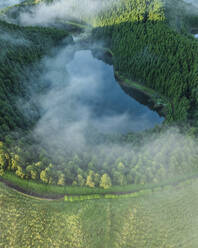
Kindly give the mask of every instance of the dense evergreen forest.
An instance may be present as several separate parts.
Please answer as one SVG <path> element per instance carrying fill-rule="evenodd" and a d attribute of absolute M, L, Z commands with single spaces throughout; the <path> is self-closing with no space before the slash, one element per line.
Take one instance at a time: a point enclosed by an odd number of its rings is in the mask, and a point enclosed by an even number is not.
<path fill-rule="evenodd" d="M 170 103 L 167 108 L 166 119 L 169 121 L 185 121 L 190 119 L 196 122 L 197 110 L 198 64 L 197 51 L 198 53 L 198 43 L 189 32 L 191 27 L 198 25 L 198 20 L 196 16 L 190 18 L 187 11 L 182 10 L 181 1 L 165 1 L 170 4 L 167 5 L 161 1 L 122 1 L 120 9 L 116 8 L 103 14 L 99 17 L 98 26 L 93 32 L 97 39 L 107 37 L 107 41 L 114 55 L 114 61 L 115 71 L 126 77 L 136 81 L 154 89 L 168 98 Z M 181 17 L 177 14 L 181 9 Z"/>
<path fill-rule="evenodd" d="M 38 85 L 36 80 L 42 69 L 38 62 L 52 47 L 57 46 L 68 36 L 68 32 L 61 28 L 39 27 L 23 27 L 0 20 L 0 47 L 3 52 L 0 56 L 0 138 L 0 172 L 2 176 L 5 170 L 11 171 L 21 178 L 28 178 L 41 181 L 48 184 L 67 185 L 73 185 L 108 188 L 113 185 L 157 183 L 179 176 L 189 175 L 198 172 L 197 161 L 198 148 L 196 138 L 198 119 L 198 42 L 191 33 L 191 29 L 198 27 L 198 18 L 195 13 L 189 10 L 190 4 L 184 9 L 180 1 L 174 0 L 170 1 L 152 0 L 119 0 L 109 7 L 103 8 L 94 16 L 88 17 L 83 14 L 78 18 L 92 25 L 92 41 L 105 40 L 105 45 L 112 50 L 114 70 L 119 75 L 127 79 L 133 80 L 155 90 L 167 98 L 169 103 L 166 107 L 166 120 L 167 126 L 157 127 L 153 130 L 125 135 L 103 135 L 94 129 L 87 134 L 88 146 L 80 151 L 76 151 L 62 144 L 49 151 L 31 132 L 32 128 L 40 116 L 37 104 L 32 101 L 29 107 L 29 115 L 25 116 L 17 106 L 24 104 L 17 99 L 31 99 L 29 88 L 29 81 L 36 91 L 46 90 Z M 169 130 L 169 125 L 176 125 L 182 126 L 182 133 L 177 128 Z M 101 5 L 108 5 L 106 1 L 101 1 Z M 65 42 L 72 43 L 72 39 L 68 38 Z"/>
<path fill-rule="evenodd" d="M 31 122 L 38 118 L 38 112 L 32 105 L 32 112 L 33 118 L 24 118 L 24 117 L 17 107 L 17 100 L 19 97 L 28 98 L 30 93 L 28 92 L 27 87 L 28 80 L 35 78 L 36 74 L 38 73 L 36 63 L 52 47 L 56 45 L 59 41 L 68 36 L 68 33 L 63 30 L 57 30 L 49 28 L 35 27 L 31 27 L 23 28 L 15 25 L 0 21 L 0 29 L 1 33 L 0 40 L 0 47 L 2 52 L 0 56 L 0 92 L 1 96 L 0 101 L 0 139 L 4 139 L 5 135 L 17 128 L 21 128 L 25 129 L 34 123 Z"/>

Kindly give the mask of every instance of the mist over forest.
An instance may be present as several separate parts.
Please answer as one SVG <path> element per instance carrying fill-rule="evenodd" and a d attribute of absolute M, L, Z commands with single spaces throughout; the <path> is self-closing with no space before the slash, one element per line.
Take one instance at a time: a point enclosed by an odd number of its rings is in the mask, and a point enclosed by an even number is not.
<path fill-rule="evenodd" d="M 2 149 L 7 162 L 2 166 L 2 170 L 14 171 L 16 175 L 22 178 L 29 178 L 49 184 L 86 186 L 93 187 L 100 186 L 103 175 L 107 175 L 109 181 L 107 186 L 116 185 L 155 183 L 187 174 L 191 175 L 196 169 L 196 160 L 197 144 L 188 119 L 195 119 L 196 114 L 191 107 L 196 104 L 195 91 L 190 91 L 188 84 L 182 87 L 181 77 L 170 68 L 170 64 L 166 58 L 168 43 L 163 46 L 160 42 L 154 47 L 156 51 L 151 49 L 153 37 L 152 31 L 148 31 L 142 38 L 143 42 L 136 41 L 133 36 L 137 37 L 141 29 L 155 27 L 161 38 L 161 32 L 168 27 L 163 22 L 165 15 L 163 11 L 169 1 L 160 1 L 154 5 L 152 1 L 145 5 L 142 1 L 140 10 L 122 1 L 78 1 L 65 1 L 61 0 L 50 3 L 43 1 L 30 7 L 12 8 L 3 14 L 3 19 L 24 26 L 24 32 L 20 27 L 20 36 L 16 27 L 9 24 L 10 31 L 6 32 L 6 25 L 2 22 L 2 44 L 10 44 L 12 57 L 17 53 L 17 49 L 26 48 L 29 58 L 24 58 L 25 64 L 20 69 L 24 75 L 17 76 L 19 80 L 18 91 L 15 98 L 15 105 L 23 120 L 23 124 L 15 124 L 19 129 L 13 128 L 9 119 L 7 131 L 11 127 L 12 135 L 6 135 L 6 127 L 2 125 L 2 132 L 5 141 L 10 140 L 10 145 L 6 149 L 6 141 Z M 140 92 L 134 90 L 130 91 L 130 83 L 126 85 L 121 82 L 131 80 L 145 86 L 154 90 L 153 92 L 146 88 Z M 198 49 L 197 41 L 184 35 L 182 39 L 183 45 L 187 47 L 193 45 L 193 49 Z M 43 36 L 52 35 L 47 48 L 40 49 L 39 31 Z M 182 68 L 184 82 L 191 80 L 191 85 L 196 82 L 195 72 L 186 76 L 184 62 Z M 172 40 L 182 35 L 177 31 L 169 31 Z M 109 55 L 105 54 L 105 49 L 110 49 L 113 56 L 110 63 L 106 62 Z M 170 56 L 174 62 L 176 49 L 173 44 Z M 70 33 L 71 26 L 77 22 L 74 34 Z M 174 66 L 179 67 L 183 53 Z M 30 31 L 36 38 L 38 32 L 38 41 L 31 38 Z M 122 42 L 116 37 L 118 34 L 124 37 Z M 4 59 L 12 61 L 8 49 L 8 56 Z M 17 62 L 20 68 L 23 58 Z M 167 70 L 163 73 L 159 74 L 166 66 Z M 10 81 L 16 80 L 14 74 Z M 161 69 L 155 66 L 161 63 Z M 134 44 L 131 48 L 131 38 Z M 185 11 L 189 10 L 189 3 Z M 132 28 L 133 32 L 126 31 Z"/>
<path fill-rule="evenodd" d="M 0 4 L 0 191 L 0 247 L 28 247 L 109 248 L 113 247 L 124 248 L 130 247 L 143 248 L 175 247 L 192 248 L 198 245 L 197 222 L 198 128 L 198 5 L 197 0 L 24 0 L 2 0 Z"/>

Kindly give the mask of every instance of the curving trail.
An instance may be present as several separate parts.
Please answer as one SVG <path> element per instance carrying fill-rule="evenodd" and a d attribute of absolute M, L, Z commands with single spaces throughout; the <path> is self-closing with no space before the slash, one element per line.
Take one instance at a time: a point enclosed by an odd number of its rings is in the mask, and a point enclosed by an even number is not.
<path fill-rule="evenodd" d="M 78 194 L 42 194 L 25 189 L 1 177 L 0 178 L 0 182 L 4 183 L 6 186 L 18 192 L 27 197 L 36 198 L 39 200 L 58 201 L 72 202 L 77 201 L 83 201 L 101 199 L 109 199 L 130 198 L 135 198 L 139 196 L 151 195 L 155 192 L 163 192 L 165 188 L 166 189 L 168 190 L 172 189 L 180 189 L 185 188 L 186 185 L 190 185 L 191 184 L 198 179 L 198 175 L 191 175 L 185 179 L 176 181 L 171 183 L 170 181 L 169 183 L 162 185 L 158 185 L 146 188 L 138 189 L 125 192 L 116 192 L 100 193 Z"/>
<path fill-rule="evenodd" d="M 21 193 L 22 194 L 29 197 L 34 197 L 35 199 L 35 197 L 41 200 L 43 199 L 44 200 L 60 200 L 64 199 L 64 195 L 59 195 L 41 194 L 34 192 L 29 191 L 12 183 L 7 180 L 6 180 L 1 177 L 0 178 L 0 182 L 4 183 L 5 185 L 14 190 Z"/>

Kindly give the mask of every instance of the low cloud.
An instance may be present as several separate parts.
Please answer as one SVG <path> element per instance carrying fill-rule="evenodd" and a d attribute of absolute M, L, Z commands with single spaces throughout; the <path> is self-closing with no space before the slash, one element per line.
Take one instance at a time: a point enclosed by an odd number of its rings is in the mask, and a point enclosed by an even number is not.
<path fill-rule="evenodd" d="M 52 23 L 58 19 L 78 19 L 78 20 L 82 18 L 83 20 L 89 18 L 94 17 L 101 11 L 109 8 L 115 3 L 119 1 L 120 0 L 108 0 L 101 2 L 102 1 L 92 0 L 81 0 L 83 1 L 75 0 L 61 0 L 57 1 L 54 1 L 56 2 L 50 4 L 42 3 L 38 5 L 29 12 L 24 12 L 20 14 L 20 23 L 24 25 L 46 25 Z"/>
<path fill-rule="evenodd" d="M 30 45 L 30 41 L 29 41 L 23 37 L 18 35 L 19 34 L 12 32 L 14 33 L 10 33 L 2 31 L 1 30 L 0 41 L 2 41 L 6 42 L 12 45 L 19 46 L 26 46 Z"/>
<path fill-rule="evenodd" d="M 44 58 L 41 63 L 42 64 L 43 72 L 37 82 L 41 86 L 47 86 L 47 90 L 39 94 L 33 94 L 34 102 L 37 102 L 41 113 L 41 117 L 36 126 L 34 131 L 35 135 L 41 139 L 46 144 L 50 144 L 54 143 L 76 148 L 79 150 L 87 145 L 87 133 L 91 134 L 90 129 L 94 129 L 106 134 L 121 133 L 125 133 L 129 131 L 138 131 L 154 127 L 156 123 L 161 123 L 158 114 L 147 110 L 147 107 L 141 105 L 124 93 L 114 79 L 113 66 L 108 65 L 94 58 L 90 51 L 83 50 L 75 52 L 76 46 L 68 46 L 70 47 L 60 48 L 53 56 Z M 134 108 L 133 113 L 129 106 Z M 72 55 L 75 58 L 72 60 Z"/>
<path fill-rule="evenodd" d="M 197 0 L 183 0 L 184 2 L 190 4 L 194 5 L 198 7 L 198 3 Z"/>

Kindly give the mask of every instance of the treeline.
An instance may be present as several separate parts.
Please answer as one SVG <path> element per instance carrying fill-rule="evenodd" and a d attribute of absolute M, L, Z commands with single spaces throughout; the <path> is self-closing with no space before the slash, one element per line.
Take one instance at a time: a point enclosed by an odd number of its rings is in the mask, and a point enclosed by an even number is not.
<path fill-rule="evenodd" d="M 15 130 L 17 128 L 24 128 L 30 127 L 32 123 L 40 116 L 35 106 L 32 103 L 31 110 L 34 118 L 26 118 L 17 106 L 19 98 L 23 98 L 27 100 L 30 95 L 30 91 L 26 89 L 30 87 L 29 83 L 34 81 L 39 73 L 39 69 L 36 63 L 40 60 L 43 55 L 64 38 L 68 36 L 68 33 L 62 30 L 57 30 L 52 28 L 36 27 L 21 27 L 1 21 L 0 22 L 0 47 L 1 51 L 0 58 L 0 140 L 4 139 L 5 135 L 11 131 Z M 71 42 L 70 38 L 67 42 Z"/>
<path fill-rule="evenodd" d="M 94 29 L 93 36 L 97 39 L 106 39 L 108 45 L 111 49 L 114 55 L 114 69 L 127 78 L 131 79 L 148 86 L 167 97 L 170 101 L 167 111 L 166 118 L 170 121 L 185 121 L 189 119 L 194 119 L 194 123 L 197 124 L 197 117 L 198 97 L 197 93 L 198 87 L 198 41 L 186 32 L 176 32 L 169 24 L 166 15 L 170 14 L 160 0 L 153 1 L 133 0 L 127 0 L 121 9 L 113 8 L 106 13 L 102 13 L 98 21 L 98 27 Z"/>
<path fill-rule="evenodd" d="M 189 135 L 182 135 L 176 130 L 158 133 L 156 129 L 151 136 L 151 132 L 146 132 L 143 134 L 133 134 L 120 138 L 120 143 L 110 141 L 103 144 L 101 140 L 101 145 L 88 146 L 82 151 L 78 152 L 69 150 L 67 146 L 57 149 L 54 148 L 54 152 L 37 143 L 33 143 L 31 139 L 24 138 L 19 141 L 12 141 L 10 147 L 1 142 L 0 147 L 0 173 L 3 174 L 5 170 L 12 171 L 20 178 L 37 180 L 46 184 L 63 185 L 72 185 L 108 188 L 112 185 L 143 184 L 153 183 L 155 184 L 182 176 L 197 173 L 198 171 L 197 157 L 198 151 L 197 141 L 193 140 Z M 142 139 L 138 146 L 137 139 Z"/>

